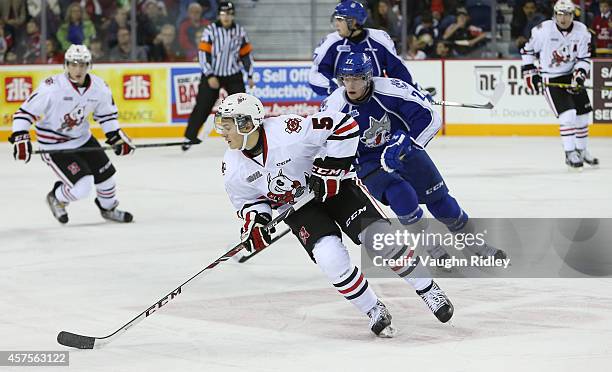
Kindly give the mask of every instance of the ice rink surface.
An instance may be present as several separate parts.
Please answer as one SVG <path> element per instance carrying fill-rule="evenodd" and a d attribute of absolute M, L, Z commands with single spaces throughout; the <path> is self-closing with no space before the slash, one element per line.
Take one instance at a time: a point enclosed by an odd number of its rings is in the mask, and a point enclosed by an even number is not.
<path fill-rule="evenodd" d="M 400 279 L 372 279 L 370 283 L 389 308 L 400 334 L 394 339 L 376 339 L 368 329 L 368 320 L 336 293 L 292 236 L 287 236 L 245 265 L 231 261 L 220 265 L 183 291 L 180 296 L 101 350 L 70 350 L 70 367 L 51 370 L 92 371 L 455 371 L 608 371 L 612 362 L 612 279 L 439 279 L 439 283 L 456 305 L 452 325 L 439 323 L 412 289 Z M 55 180 L 52 171 L 36 156 L 27 166 L 12 160 L 10 144 L 0 144 L 0 320 L 0 350 L 67 350 L 55 341 L 60 329 L 98 337 L 109 334 L 165 295 L 237 242 L 240 225 L 225 194 L 220 171 L 224 142 L 212 138 L 184 155 L 178 148 L 142 149 L 126 159 L 110 155 L 118 171 L 116 177 L 121 208 L 134 213 L 135 223 L 124 225 L 103 222 L 92 198 L 69 205 L 70 224 L 61 227 L 48 210 L 44 199 Z M 567 172 L 559 138 L 440 138 L 433 140 L 428 149 L 454 195 L 472 217 L 612 217 L 612 139 L 594 139 L 589 142 L 592 153 L 600 158 L 602 167 L 577 174 Z M 358 263 L 359 249 L 351 244 L 352 258 Z M 21 366 L 14 371 L 41 370 Z"/>

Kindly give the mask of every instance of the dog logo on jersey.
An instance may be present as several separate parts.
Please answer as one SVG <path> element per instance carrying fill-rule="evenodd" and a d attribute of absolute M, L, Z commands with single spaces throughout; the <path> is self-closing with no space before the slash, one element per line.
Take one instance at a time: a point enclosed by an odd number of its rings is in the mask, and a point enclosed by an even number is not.
<path fill-rule="evenodd" d="M 283 174 L 281 169 L 277 175 L 273 177 L 268 173 L 268 187 L 269 191 L 267 197 L 277 203 L 282 204 L 295 204 L 295 198 L 300 197 L 304 192 L 306 188 L 297 180 L 292 180 Z"/>
<path fill-rule="evenodd" d="M 285 129 L 286 132 L 290 134 L 293 133 L 298 133 L 300 132 L 302 128 L 300 125 L 301 119 L 299 118 L 290 118 L 284 121 L 288 125 Z"/>
<path fill-rule="evenodd" d="M 82 123 L 85 117 L 85 110 L 83 106 L 78 106 L 69 113 L 64 115 L 60 130 L 64 130 L 69 131 Z"/>
<path fill-rule="evenodd" d="M 549 63 L 549 67 L 557 67 L 561 65 L 562 64 L 569 62 L 571 58 L 569 46 L 565 45 L 560 48 L 554 51 L 553 51 L 550 64 Z"/>
<path fill-rule="evenodd" d="M 386 113 L 380 120 L 375 119 L 374 117 L 370 117 L 369 128 L 365 130 L 360 138 L 360 142 L 364 144 L 367 147 L 372 148 L 377 147 L 383 145 L 388 141 L 391 136 L 391 123 Z"/>

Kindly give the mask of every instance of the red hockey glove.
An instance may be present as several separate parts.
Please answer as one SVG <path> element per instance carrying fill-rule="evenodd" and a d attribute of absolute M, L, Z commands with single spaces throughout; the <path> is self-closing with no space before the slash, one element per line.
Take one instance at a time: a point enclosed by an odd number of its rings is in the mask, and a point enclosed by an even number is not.
<path fill-rule="evenodd" d="M 340 190 L 341 182 L 342 178 L 350 168 L 352 158 L 336 158 L 326 157 L 325 159 L 317 158 L 313 163 L 312 171 L 307 181 L 309 188 L 314 194 L 314 199 L 323 202 L 338 194 Z"/>
<path fill-rule="evenodd" d="M 587 78 L 587 74 L 585 70 L 580 68 L 573 72 L 572 80 L 571 82 L 572 86 L 575 86 L 572 88 L 567 90 L 569 93 L 574 94 L 578 94 L 582 89 Z"/>
<path fill-rule="evenodd" d="M 529 64 L 521 67 L 522 75 L 525 82 L 525 85 L 536 93 L 539 93 L 541 88 L 542 82 L 542 78 L 534 64 Z"/>
<path fill-rule="evenodd" d="M 275 232 L 275 228 L 268 232 L 264 227 L 273 219 L 269 213 L 259 213 L 255 211 L 249 211 L 245 216 L 244 224 L 241 230 L 241 239 L 246 248 L 249 252 L 262 250 L 271 244 L 271 234 Z"/>
<path fill-rule="evenodd" d="M 13 155 L 16 160 L 21 160 L 26 163 L 30 161 L 32 151 L 32 147 L 30 139 L 29 131 L 18 131 L 13 133 L 12 133 L 8 140 L 13 146 Z"/>
<path fill-rule="evenodd" d="M 115 154 L 120 156 L 127 155 L 135 151 L 135 147 L 128 136 L 120 129 L 106 133 L 107 140 L 106 143 L 113 147 Z"/>

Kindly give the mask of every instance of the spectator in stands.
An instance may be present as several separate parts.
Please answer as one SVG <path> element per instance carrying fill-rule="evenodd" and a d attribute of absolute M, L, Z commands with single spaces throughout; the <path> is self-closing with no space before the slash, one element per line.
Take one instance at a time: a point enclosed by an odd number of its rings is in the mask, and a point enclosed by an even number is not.
<path fill-rule="evenodd" d="M 22 56 L 22 61 L 29 64 L 41 62 L 40 60 L 41 54 L 41 36 L 37 20 L 32 17 L 26 24 L 26 32 L 25 36 L 21 38 L 21 40 L 17 49 L 17 54 Z"/>
<path fill-rule="evenodd" d="M 64 60 L 64 53 L 61 52 L 58 47 L 58 41 L 54 38 L 48 38 L 46 42 L 47 56 L 47 64 L 63 64 Z"/>
<path fill-rule="evenodd" d="M 509 51 L 511 55 L 520 55 L 519 51 L 530 38 L 531 30 L 540 23 L 546 19 L 544 15 L 538 12 L 537 5 L 535 0 L 526 0 L 521 7 L 521 13 L 514 13 L 511 23 L 511 37 L 513 41 Z"/>
<path fill-rule="evenodd" d="M 108 60 L 107 59 L 106 57 L 103 42 L 99 39 L 95 38 L 91 40 L 89 49 L 92 57 L 92 62 L 96 63 L 100 62 L 104 62 Z"/>
<path fill-rule="evenodd" d="M 18 57 L 16 53 L 14 51 L 10 50 L 5 54 L 5 63 L 8 64 L 18 64 Z"/>
<path fill-rule="evenodd" d="M 57 38 L 60 43 L 62 50 L 66 50 L 71 44 L 82 44 L 88 46 L 92 38 L 96 36 L 96 32 L 94 24 L 88 18 L 87 14 L 82 9 L 79 3 L 71 3 L 66 10 L 65 20 L 59 28 L 57 32 Z"/>
<path fill-rule="evenodd" d="M 4 27 L 4 23 L 2 19 L 0 19 L 0 63 L 4 63 L 5 59 L 5 56 L 9 49 L 7 39 L 5 36 Z"/>
<path fill-rule="evenodd" d="M 129 29 L 130 27 L 128 20 L 129 11 L 124 8 L 120 8 L 116 10 L 108 28 L 104 39 L 106 44 L 106 46 L 109 50 L 113 48 L 117 45 L 117 33 L 120 28 L 125 28 Z"/>
<path fill-rule="evenodd" d="M 208 25 L 210 22 L 202 17 L 202 11 L 203 9 L 201 5 L 197 3 L 192 3 L 188 5 L 187 14 L 187 18 L 181 22 L 179 29 L 179 45 L 187 57 L 198 54 L 198 44 L 195 40 L 195 34 L 197 30 Z"/>
<path fill-rule="evenodd" d="M 596 16 L 592 24 L 592 27 L 595 32 L 596 38 L 595 42 L 596 44 L 596 48 L 599 49 L 598 55 L 610 55 L 612 53 L 603 51 L 600 49 L 612 49 L 612 16 L 610 0 L 600 0 L 599 5 L 600 15 Z"/>
<path fill-rule="evenodd" d="M 210 21 L 216 20 L 217 16 L 217 2 L 214 0 L 179 0 L 180 4 L 179 9 L 177 20 L 181 21 L 187 17 L 188 9 L 189 4 L 194 3 L 198 3 L 202 8 L 202 17 Z"/>
<path fill-rule="evenodd" d="M 431 12 L 425 12 L 420 19 L 420 23 L 416 26 L 414 34 L 423 45 L 423 51 L 428 55 L 432 55 L 434 52 L 434 46 L 435 40 L 437 40 L 439 36 L 439 32 L 437 26 L 437 20 L 434 19 Z"/>
<path fill-rule="evenodd" d="M 406 60 L 422 60 L 427 57 L 425 53 L 422 49 L 423 45 L 420 43 L 415 35 L 408 35 L 407 40 L 407 49 L 406 54 L 402 56 Z"/>
<path fill-rule="evenodd" d="M 199 62 L 199 55 L 198 53 L 188 52 L 185 56 L 185 60 L 188 61 Z M 204 28 L 199 28 L 195 33 L 194 38 L 194 42 L 198 43 L 198 46 L 201 39 L 203 31 L 204 33 Z"/>
<path fill-rule="evenodd" d="M 452 24 L 445 29 L 443 36 L 443 40 L 454 43 L 456 52 L 460 55 L 464 56 L 476 50 L 485 39 L 487 35 L 479 28 L 470 24 L 470 18 L 468 12 L 463 8 L 458 8 L 457 10 L 455 23 Z"/>
<path fill-rule="evenodd" d="M 436 44 L 436 48 L 434 56 L 435 58 L 444 59 L 453 58 L 454 56 L 453 50 L 452 47 L 449 42 L 447 42 L 443 40 L 438 40 Z"/>
<path fill-rule="evenodd" d="M 396 42 L 400 39 L 400 24 L 398 20 L 397 16 L 392 10 L 388 0 L 379 0 L 375 10 L 372 15 L 372 20 L 371 24 L 372 28 L 381 29 L 387 32 L 392 39 Z"/>
<path fill-rule="evenodd" d="M 155 0 L 146 0 L 143 6 L 143 12 L 138 16 L 137 36 L 138 44 L 146 46 L 150 49 L 153 47 L 153 41 L 161 31 L 162 26 L 168 22 L 166 18 L 165 7 L 161 1 Z"/>
<path fill-rule="evenodd" d="M 165 24 L 153 42 L 153 46 L 150 55 L 150 60 L 160 62 L 176 62 L 185 60 L 185 56 L 182 50 L 178 46 L 176 42 L 176 28 L 171 24 Z"/>
<path fill-rule="evenodd" d="M 141 46 L 137 46 L 136 53 L 136 59 L 134 60 L 132 59 L 131 54 L 132 49 L 131 46 L 131 35 L 129 29 L 125 28 L 120 28 L 117 33 L 118 44 L 110 51 L 109 56 L 109 60 L 112 62 L 143 62 L 147 61 L 147 54 L 145 49 Z"/>
<path fill-rule="evenodd" d="M 25 23 L 26 19 L 26 0 L 2 0 L 0 3 L 0 18 L 4 20 L 5 24 L 9 26 L 14 30 L 18 30 Z"/>
<path fill-rule="evenodd" d="M 61 11 L 60 4 L 58 0 L 46 0 L 46 9 L 47 31 L 47 35 L 55 35 L 59 27 L 61 20 Z M 42 6 L 41 1 L 43 0 L 27 0 L 27 12 L 29 17 L 36 18 L 40 24 Z"/>

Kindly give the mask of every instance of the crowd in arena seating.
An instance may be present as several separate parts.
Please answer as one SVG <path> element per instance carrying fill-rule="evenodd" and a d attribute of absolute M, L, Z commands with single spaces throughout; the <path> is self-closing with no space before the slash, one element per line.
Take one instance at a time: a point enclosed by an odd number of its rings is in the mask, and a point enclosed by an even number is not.
<path fill-rule="evenodd" d="M 0 5 L 0 63 L 9 64 L 36 63 L 61 63 L 64 52 L 70 44 L 86 44 L 91 50 L 94 62 L 154 61 L 158 62 L 197 61 L 197 51 L 202 29 L 216 18 L 217 0 L 137 0 L 137 29 L 130 30 L 130 0 L 1 0 Z M 405 59 L 479 57 L 478 51 L 491 39 L 491 0 L 407 0 L 407 41 Z M 553 0 L 499 0 L 513 9 L 510 27 L 512 43 L 506 55 L 516 56 L 529 37 L 531 28 L 552 16 Z M 400 49 L 402 20 L 399 0 L 362 0 L 369 13 L 367 27 L 385 29 Z M 610 14 L 612 0 L 585 0 L 586 23 L 593 31 L 595 46 L 601 50 L 612 49 L 612 18 Z M 46 16 L 46 61 L 41 60 L 41 16 Z M 135 61 L 132 56 L 132 32 L 136 32 L 137 47 Z M 506 21 L 499 10 L 496 19 L 499 25 Z M 46 1 L 46 14 L 42 15 L 42 1 Z"/>

